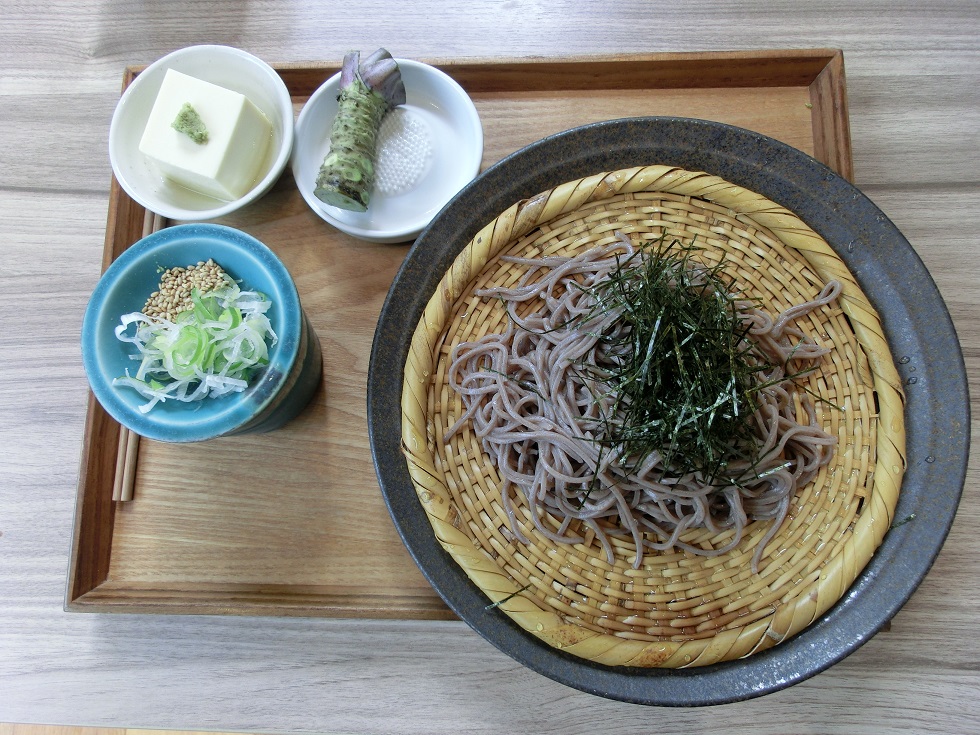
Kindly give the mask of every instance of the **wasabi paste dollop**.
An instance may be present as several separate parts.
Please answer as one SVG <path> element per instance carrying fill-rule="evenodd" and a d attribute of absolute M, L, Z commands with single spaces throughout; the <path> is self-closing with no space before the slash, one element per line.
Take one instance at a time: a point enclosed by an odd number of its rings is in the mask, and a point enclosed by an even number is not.
<path fill-rule="evenodd" d="M 208 142 L 209 136 L 207 129 L 201 117 L 191 104 L 185 102 L 171 125 L 171 127 L 177 131 L 186 135 L 197 144 L 204 144 Z"/>

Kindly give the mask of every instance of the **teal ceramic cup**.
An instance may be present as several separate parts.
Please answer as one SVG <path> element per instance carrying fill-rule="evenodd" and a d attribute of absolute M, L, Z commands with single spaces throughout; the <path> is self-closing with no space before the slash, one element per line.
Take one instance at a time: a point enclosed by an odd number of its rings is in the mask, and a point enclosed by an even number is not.
<path fill-rule="evenodd" d="M 303 310 L 295 284 L 285 266 L 267 246 L 244 232 L 218 224 L 187 224 L 165 228 L 142 239 L 122 253 L 103 274 L 92 295 L 83 319 L 81 347 L 84 367 L 95 398 L 115 420 L 141 436 L 165 442 L 193 442 L 239 434 L 273 431 L 297 416 L 308 405 L 322 381 L 322 357 L 319 342 Z M 138 408 L 148 401 L 134 389 L 113 384 L 114 379 L 136 371 L 140 362 L 131 358 L 137 347 L 117 338 L 115 330 L 124 314 L 140 311 L 159 283 L 162 271 L 178 266 L 182 267 L 211 259 L 219 265 L 246 290 L 260 291 L 273 302 L 267 316 L 278 339 L 269 349 L 269 363 L 256 371 L 243 391 L 191 402 L 165 400 L 143 414 Z"/>

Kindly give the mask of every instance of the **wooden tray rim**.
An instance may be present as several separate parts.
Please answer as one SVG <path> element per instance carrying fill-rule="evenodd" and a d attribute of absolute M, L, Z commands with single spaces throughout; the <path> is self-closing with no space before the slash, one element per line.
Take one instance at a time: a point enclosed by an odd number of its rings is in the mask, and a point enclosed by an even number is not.
<path fill-rule="evenodd" d="M 420 59 L 452 75 L 470 94 L 493 94 L 515 90 L 558 91 L 597 89 L 652 89 L 756 87 L 805 87 L 809 89 L 815 157 L 848 179 L 853 179 L 853 170 L 843 54 L 838 48 L 681 52 L 555 57 L 469 58 L 464 57 Z M 371 594 L 341 595 L 317 586 L 298 589 L 290 585 L 189 584 L 185 585 L 129 584 L 108 580 L 116 504 L 111 498 L 120 426 L 106 414 L 89 390 L 78 478 L 64 609 L 69 612 L 272 615 L 430 619 L 455 619 L 450 610 L 406 595 L 395 609 Z M 113 177 L 111 181 L 102 270 L 141 236 L 145 210 L 128 196 Z M 338 64 L 315 61 L 271 63 L 284 79 L 294 99 L 306 97 L 340 68 Z M 123 90 L 146 66 L 126 66 L 123 76 Z"/>

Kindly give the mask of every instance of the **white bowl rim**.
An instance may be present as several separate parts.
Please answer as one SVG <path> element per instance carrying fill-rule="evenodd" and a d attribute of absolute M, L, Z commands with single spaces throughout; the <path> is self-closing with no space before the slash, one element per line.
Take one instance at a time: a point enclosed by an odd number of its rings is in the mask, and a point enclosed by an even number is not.
<path fill-rule="evenodd" d="M 123 92 L 116 104 L 110 123 L 109 140 L 109 150 L 110 164 L 117 182 L 129 196 L 142 206 L 166 218 L 191 222 L 215 219 L 237 210 L 261 197 L 282 173 L 291 156 L 295 135 L 291 95 L 283 79 L 272 66 L 257 56 L 237 47 L 218 44 L 201 44 L 179 48 L 154 61 L 139 72 Z M 242 197 L 209 209 L 192 210 L 160 202 L 154 202 L 144 195 L 129 180 L 116 160 L 115 131 L 120 124 L 125 106 L 141 79 L 185 56 L 190 56 L 197 53 L 221 53 L 248 61 L 271 77 L 275 85 L 279 112 L 283 117 L 280 150 L 265 177 L 257 183 Z"/>
<path fill-rule="evenodd" d="M 467 172 L 469 181 L 479 174 L 482 163 L 484 140 L 482 121 L 471 97 L 453 77 L 435 66 L 416 60 L 396 57 L 395 60 L 400 67 L 415 69 L 442 83 L 458 97 L 466 114 L 463 118 L 466 128 L 470 129 L 473 144 L 466 149 L 475 152 L 473 171 Z M 360 227 L 337 219 L 310 199 L 311 194 L 301 187 L 297 178 L 297 144 L 294 148 L 292 168 L 297 187 L 310 208 L 325 221 L 349 235 L 372 242 L 385 243 L 405 242 L 416 237 L 424 230 L 429 222 L 413 223 L 407 226 L 384 229 Z M 314 102 L 338 82 L 341 73 L 338 71 L 322 83 L 308 98 L 296 120 L 296 136 L 298 141 L 308 116 L 307 111 L 311 109 Z M 439 215 L 437 211 L 430 220 Z"/>

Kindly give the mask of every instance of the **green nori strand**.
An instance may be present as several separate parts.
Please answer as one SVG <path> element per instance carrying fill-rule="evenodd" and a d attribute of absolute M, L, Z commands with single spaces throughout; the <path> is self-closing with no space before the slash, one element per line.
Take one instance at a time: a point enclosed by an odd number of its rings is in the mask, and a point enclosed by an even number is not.
<path fill-rule="evenodd" d="M 708 482 L 737 483 L 725 470 L 733 460 L 756 460 L 759 441 L 750 420 L 756 409 L 756 373 L 771 367 L 749 357 L 748 323 L 740 317 L 738 303 L 720 265 L 708 266 L 691 261 L 696 247 L 661 241 L 641 249 L 647 257 L 624 259 L 607 278 L 589 289 L 600 311 L 619 309 L 628 327 L 619 338 L 606 337 L 612 350 L 621 356 L 615 366 L 582 366 L 609 387 L 614 408 L 604 417 L 597 441 L 615 447 L 636 467 L 652 452 L 662 452 L 664 466 L 677 477 L 696 471 Z"/>
<path fill-rule="evenodd" d="M 890 527 L 889 530 L 892 530 L 900 527 L 912 521 L 916 518 L 916 514 L 913 513 L 900 520 L 895 521 Z"/>
<path fill-rule="evenodd" d="M 496 608 L 512 599 L 530 588 L 533 585 L 529 583 L 518 590 L 510 594 L 496 602 L 486 605 L 484 609 L 488 611 Z"/>

